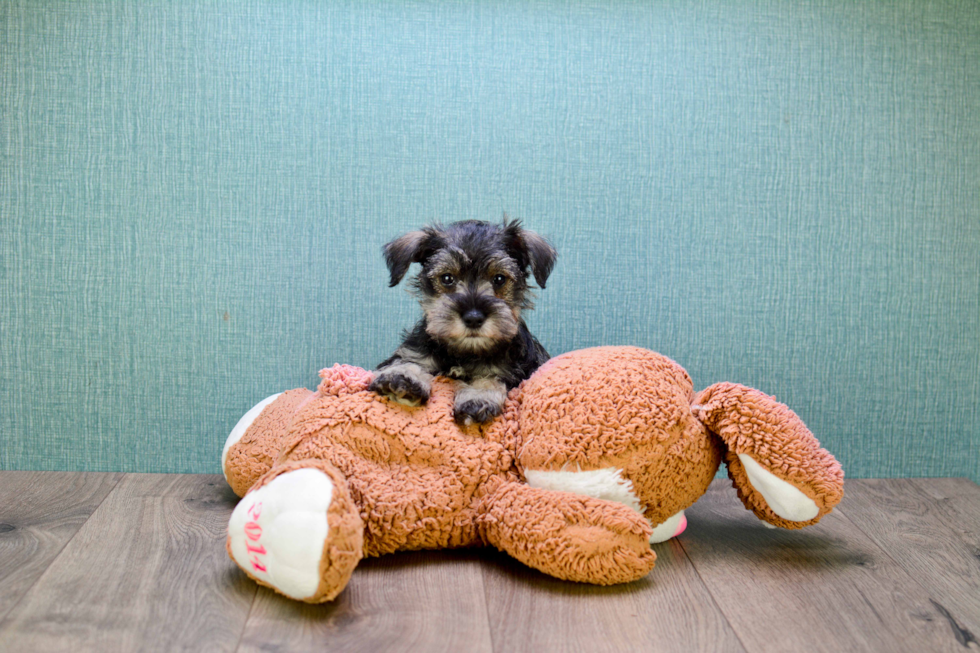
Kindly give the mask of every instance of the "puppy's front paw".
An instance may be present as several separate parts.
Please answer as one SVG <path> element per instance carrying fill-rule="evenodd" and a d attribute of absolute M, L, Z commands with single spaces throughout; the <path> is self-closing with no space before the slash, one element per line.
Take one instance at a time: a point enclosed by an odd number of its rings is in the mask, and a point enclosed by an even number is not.
<path fill-rule="evenodd" d="M 396 370 L 380 370 L 376 374 L 369 389 L 400 403 L 411 406 L 417 406 L 427 402 L 430 392 L 430 383 L 419 376 Z"/>
<path fill-rule="evenodd" d="M 503 382 L 493 377 L 476 378 L 469 383 L 459 381 L 456 388 L 455 403 L 455 421 L 462 425 L 488 422 L 502 413 L 504 403 L 507 396 L 507 389 Z"/>
<path fill-rule="evenodd" d="M 502 406 L 498 403 L 485 399 L 472 399 L 458 403 L 455 407 L 454 416 L 457 423 L 464 425 L 475 423 L 486 423 L 502 413 Z"/>

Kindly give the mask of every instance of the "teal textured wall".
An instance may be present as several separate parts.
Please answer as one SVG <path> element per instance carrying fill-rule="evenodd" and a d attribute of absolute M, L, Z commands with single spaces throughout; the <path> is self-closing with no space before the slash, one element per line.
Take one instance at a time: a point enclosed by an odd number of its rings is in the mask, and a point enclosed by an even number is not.
<path fill-rule="evenodd" d="M 553 354 L 597 344 L 635 344 L 661 351 L 686 366 L 698 387 L 726 379 L 753 385 L 792 405 L 852 476 L 964 475 L 980 481 L 980 3 L 968 1 L 626 2 L 620 0 L 440 2 L 2 2 L 0 6 L 0 267 L 0 468 L 215 472 L 224 437 L 244 410 L 273 391 L 316 383 L 315 370 L 338 361 L 370 367 L 390 353 L 418 310 L 403 289 L 388 289 L 379 247 L 390 238 L 427 221 L 517 216 L 555 242 L 562 258 L 529 323 Z"/>

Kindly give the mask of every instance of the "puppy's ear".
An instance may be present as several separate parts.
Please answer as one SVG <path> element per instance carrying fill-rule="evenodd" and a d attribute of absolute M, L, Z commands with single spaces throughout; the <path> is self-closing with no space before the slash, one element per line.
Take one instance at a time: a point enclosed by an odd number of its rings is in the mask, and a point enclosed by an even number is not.
<path fill-rule="evenodd" d="M 396 286 L 402 279 L 413 262 L 423 262 L 434 248 L 434 244 L 437 237 L 436 233 L 431 228 L 407 233 L 386 244 L 383 249 L 385 260 L 390 273 L 390 287 Z"/>
<path fill-rule="evenodd" d="M 557 258 L 557 252 L 543 237 L 531 231 L 523 229 L 518 220 L 510 221 L 505 214 L 504 221 L 504 233 L 508 249 L 513 257 L 518 261 L 522 268 L 530 267 L 536 282 L 542 289 L 546 287 L 546 282 L 551 273 Z"/>

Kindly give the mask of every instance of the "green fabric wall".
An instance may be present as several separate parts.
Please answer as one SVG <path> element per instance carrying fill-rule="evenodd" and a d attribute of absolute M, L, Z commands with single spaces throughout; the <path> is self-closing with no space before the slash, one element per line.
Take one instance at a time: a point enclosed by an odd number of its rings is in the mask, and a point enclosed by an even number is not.
<path fill-rule="evenodd" d="M 215 472 L 225 436 L 245 409 L 272 392 L 316 383 L 316 370 L 339 361 L 370 367 L 390 353 L 418 310 L 403 289 L 388 289 L 379 247 L 387 240 L 426 221 L 517 216 L 555 242 L 561 260 L 528 323 L 553 354 L 597 344 L 634 344 L 661 351 L 686 366 L 698 387 L 726 379 L 760 388 L 792 406 L 853 476 L 980 475 L 980 4 L 971 1 L 627 2 L 617 0 L 440 2 L 2 2 L 0 6 L 0 430 L 0 468 Z"/>

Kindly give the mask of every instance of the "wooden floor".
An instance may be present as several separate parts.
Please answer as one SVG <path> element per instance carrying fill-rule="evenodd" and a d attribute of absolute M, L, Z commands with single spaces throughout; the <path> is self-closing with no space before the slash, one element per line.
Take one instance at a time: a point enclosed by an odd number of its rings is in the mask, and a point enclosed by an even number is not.
<path fill-rule="evenodd" d="M 227 559 L 223 532 L 236 499 L 219 476 L 0 472 L 0 651 L 120 651 L 143 650 L 257 651 L 615 651 L 980 651 L 980 487 L 964 479 L 848 480 L 843 504 L 817 526 L 795 532 L 767 529 L 741 506 L 727 481 L 718 481 L 688 513 L 690 527 L 680 538 L 657 546 L 657 567 L 643 580 L 625 586 L 601 588 L 552 580 L 490 549 L 400 554 L 362 562 L 345 592 L 332 604 L 314 607 L 288 600 L 253 584 Z"/>

